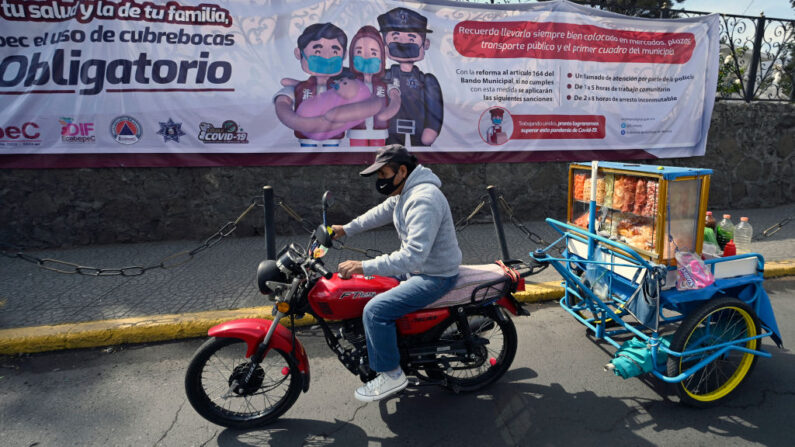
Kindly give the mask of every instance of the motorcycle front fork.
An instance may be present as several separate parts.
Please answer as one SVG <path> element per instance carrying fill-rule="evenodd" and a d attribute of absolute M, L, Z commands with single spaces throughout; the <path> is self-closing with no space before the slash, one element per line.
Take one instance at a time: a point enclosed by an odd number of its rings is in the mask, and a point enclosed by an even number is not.
<path fill-rule="evenodd" d="M 272 323 L 262 342 L 258 346 L 254 354 L 251 356 L 246 373 L 243 379 L 243 384 L 239 383 L 238 380 L 233 380 L 230 384 L 230 386 L 227 391 L 222 397 L 225 398 L 233 397 L 237 394 L 235 390 L 242 386 L 248 385 L 258 366 L 264 358 L 271 339 L 276 329 L 278 324 L 285 314 L 277 311 L 275 315 Z"/>

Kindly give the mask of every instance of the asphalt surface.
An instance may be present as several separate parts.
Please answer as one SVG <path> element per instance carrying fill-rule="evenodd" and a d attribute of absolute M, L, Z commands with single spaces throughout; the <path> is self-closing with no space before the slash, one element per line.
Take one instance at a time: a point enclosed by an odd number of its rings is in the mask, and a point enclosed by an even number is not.
<path fill-rule="evenodd" d="M 477 394 L 457 395 L 435 387 L 414 388 L 379 403 L 362 404 L 351 396 L 359 383 L 330 352 L 316 328 L 301 329 L 298 335 L 309 355 L 312 374 L 311 387 L 282 418 L 266 428 L 244 431 L 227 430 L 204 421 L 187 402 L 183 389 L 184 372 L 193 353 L 204 339 L 158 344 L 70 351 L 0 358 L 0 445 L 11 447 L 48 446 L 332 446 L 446 446 L 475 445 L 485 446 L 660 445 L 791 446 L 795 431 L 791 418 L 795 402 L 795 362 L 789 349 L 777 349 L 768 339 L 763 347 L 773 355 L 771 359 L 762 359 L 730 400 L 715 408 L 698 410 L 682 407 L 659 381 L 645 377 L 623 380 L 601 370 L 614 350 L 586 336 L 584 328 L 554 303 L 530 304 L 531 317 L 514 318 L 519 336 L 519 352 L 510 370 L 501 380 Z M 765 281 L 787 347 L 795 340 L 795 279 L 789 277 Z"/>

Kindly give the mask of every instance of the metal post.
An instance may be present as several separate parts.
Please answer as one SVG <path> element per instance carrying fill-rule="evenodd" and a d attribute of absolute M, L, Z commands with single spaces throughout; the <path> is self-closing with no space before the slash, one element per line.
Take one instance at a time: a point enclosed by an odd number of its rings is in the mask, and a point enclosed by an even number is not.
<path fill-rule="evenodd" d="M 795 102 L 795 66 L 790 74 L 790 100 L 791 102 Z"/>
<path fill-rule="evenodd" d="M 499 210 L 496 192 L 496 187 L 493 185 L 489 185 L 487 189 L 489 196 L 490 205 L 497 237 L 500 245 L 502 259 L 507 260 L 511 259 L 508 250 L 503 227 Z"/>
<path fill-rule="evenodd" d="M 274 197 L 273 188 L 269 185 L 263 187 L 264 219 L 264 231 L 265 237 L 266 259 L 274 261 L 276 252 L 275 247 L 275 236 L 274 213 Z"/>
<path fill-rule="evenodd" d="M 750 65 L 748 73 L 748 81 L 746 84 L 745 101 L 750 103 L 753 99 L 757 73 L 758 68 L 761 57 L 761 49 L 764 33 L 765 17 L 763 12 L 757 20 L 757 24 L 755 32 L 754 46 Z"/>

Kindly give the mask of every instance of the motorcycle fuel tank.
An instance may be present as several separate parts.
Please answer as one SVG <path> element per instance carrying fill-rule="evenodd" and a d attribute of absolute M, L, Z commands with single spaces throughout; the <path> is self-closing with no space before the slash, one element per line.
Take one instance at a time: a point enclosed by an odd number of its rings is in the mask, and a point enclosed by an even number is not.
<path fill-rule="evenodd" d="M 342 320 L 362 317 L 364 305 L 377 294 L 395 287 L 399 282 L 395 279 L 390 277 L 376 276 L 352 275 L 351 279 L 341 279 L 335 272 L 331 279 L 320 278 L 308 295 L 308 300 L 313 310 L 320 316 L 325 319 Z"/>

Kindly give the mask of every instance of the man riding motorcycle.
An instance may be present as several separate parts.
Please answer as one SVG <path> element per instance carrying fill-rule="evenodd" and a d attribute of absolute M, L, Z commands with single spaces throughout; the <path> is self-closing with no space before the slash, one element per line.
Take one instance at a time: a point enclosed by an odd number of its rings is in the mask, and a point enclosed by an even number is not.
<path fill-rule="evenodd" d="M 349 260 L 338 264 L 339 277 L 349 278 L 354 274 L 391 276 L 398 277 L 402 282 L 397 286 L 376 296 L 365 306 L 363 318 L 370 368 L 379 374 L 375 378 L 356 390 L 355 399 L 367 402 L 380 400 L 406 388 L 408 381 L 399 364 L 400 357 L 397 344 L 395 320 L 406 314 L 423 308 L 440 298 L 454 286 L 462 258 L 448 201 L 440 189 L 441 181 L 430 169 L 418 164 L 417 159 L 400 144 L 392 144 L 379 149 L 374 163 L 360 173 L 363 177 L 377 174 L 376 188 L 380 193 L 390 196 L 386 200 L 345 225 L 333 225 L 334 237 L 352 236 L 393 222 L 401 242 L 399 249 L 371 260 L 361 261 Z"/>

